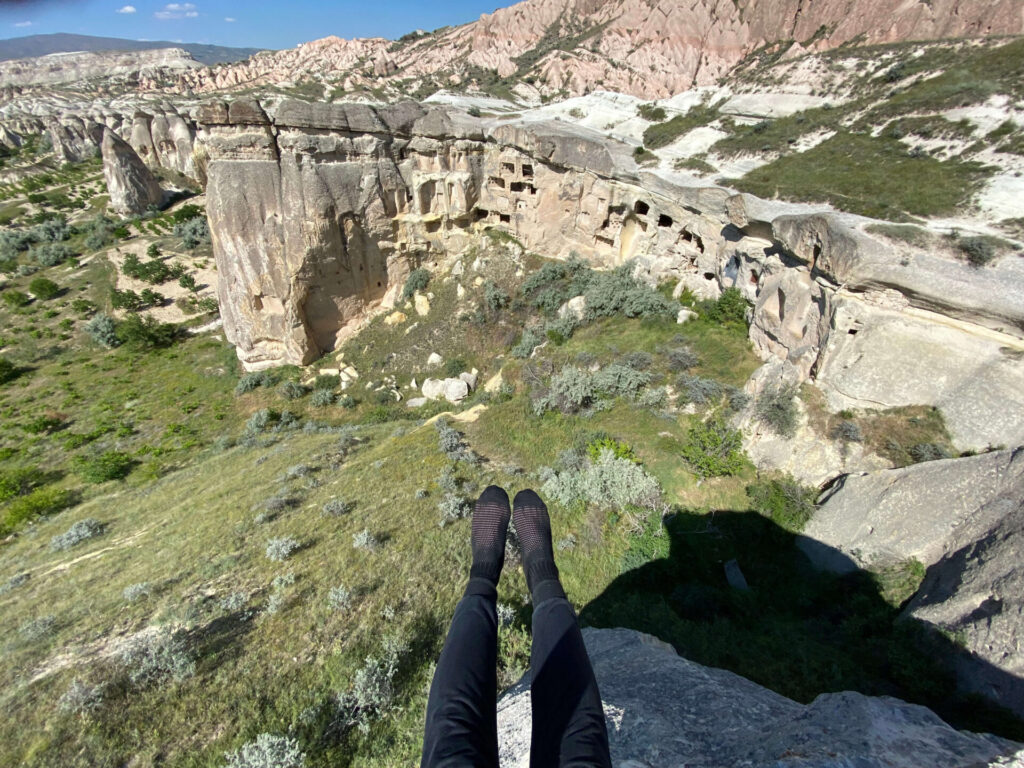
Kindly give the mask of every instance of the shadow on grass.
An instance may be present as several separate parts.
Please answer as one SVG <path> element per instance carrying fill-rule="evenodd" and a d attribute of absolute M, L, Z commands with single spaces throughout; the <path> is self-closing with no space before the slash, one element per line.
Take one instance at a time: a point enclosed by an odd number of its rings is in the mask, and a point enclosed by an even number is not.
<path fill-rule="evenodd" d="M 958 729 L 988 732 L 1019 740 L 1024 739 L 1024 723 L 1007 710 L 957 690 L 955 667 L 968 652 L 919 621 L 907 618 L 880 596 L 879 586 L 869 573 L 858 571 L 843 576 L 817 572 L 795 544 L 797 537 L 757 513 L 727 511 L 704 515 L 686 512 L 666 517 L 664 534 L 655 536 L 654 527 L 638 537 L 623 559 L 622 574 L 580 612 L 581 623 L 597 627 L 625 627 L 648 633 L 672 644 L 680 655 L 704 665 L 727 669 L 797 701 L 808 703 L 821 693 L 853 690 L 869 695 L 887 695 L 927 706 Z M 728 586 L 724 564 L 737 559 L 750 589 L 745 591 Z M 990 665 L 989 671 L 1010 690 L 1024 682 Z"/>

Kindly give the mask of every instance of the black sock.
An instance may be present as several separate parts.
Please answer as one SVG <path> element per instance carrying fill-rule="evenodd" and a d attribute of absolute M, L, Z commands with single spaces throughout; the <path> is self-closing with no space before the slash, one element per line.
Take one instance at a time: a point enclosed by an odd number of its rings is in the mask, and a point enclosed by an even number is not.
<path fill-rule="evenodd" d="M 546 506 L 534 491 L 528 489 L 519 492 L 514 499 L 514 513 L 516 531 L 521 544 L 523 564 L 528 586 L 535 606 L 547 599 L 555 597 L 565 598 L 565 593 L 560 583 L 558 570 L 555 564 L 551 539 L 550 522 Z"/>
<path fill-rule="evenodd" d="M 506 533 L 511 514 L 507 493 L 498 486 L 491 485 L 485 489 L 475 504 L 472 520 L 472 532 L 471 541 L 473 561 L 470 573 L 470 585 L 474 594 L 491 594 L 496 586 L 504 563 Z M 467 587 L 467 595 L 472 590 Z"/>

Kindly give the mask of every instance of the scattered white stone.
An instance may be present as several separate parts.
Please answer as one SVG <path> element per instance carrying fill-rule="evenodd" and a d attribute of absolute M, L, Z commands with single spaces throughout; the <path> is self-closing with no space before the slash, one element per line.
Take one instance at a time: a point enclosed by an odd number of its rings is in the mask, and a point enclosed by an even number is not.
<path fill-rule="evenodd" d="M 460 299 L 464 298 L 466 291 L 463 285 L 459 283 L 456 289 L 457 294 L 457 298 Z"/>
<path fill-rule="evenodd" d="M 456 403 L 466 398 L 469 393 L 469 386 L 466 381 L 460 378 L 449 378 L 444 380 L 444 395 L 447 400 L 452 403 Z"/>
<path fill-rule="evenodd" d="M 405 334 L 407 335 L 416 328 L 417 328 L 419 324 L 418 322 L 414 322 L 409 326 L 405 329 Z"/>
<path fill-rule="evenodd" d="M 430 302 L 427 296 L 417 293 L 414 297 L 414 305 L 416 313 L 420 316 L 424 316 L 428 314 L 430 310 Z"/>
<path fill-rule="evenodd" d="M 413 398 L 408 400 L 406 404 L 408 408 L 419 408 L 427 404 L 429 398 L 423 397 L 419 397 L 417 398 Z"/>
<path fill-rule="evenodd" d="M 586 301 L 585 296 L 581 295 L 570 299 L 561 306 L 557 313 L 559 318 L 563 319 L 569 316 L 573 316 L 578 320 L 582 320 L 584 316 L 586 305 Z"/>
<path fill-rule="evenodd" d="M 463 262 L 460 260 L 453 265 L 451 272 L 451 276 L 458 277 L 463 274 L 464 270 Z"/>
<path fill-rule="evenodd" d="M 429 356 L 427 360 L 427 367 L 434 367 L 439 365 L 443 363 L 443 359 L 437 352 L 432 352 Z"/>
<path fill-rule="evenodd" d="M 416 380 L 414 376 L 409 384 L 409 388 L 414 390 L 419 388 Z"/>
<path fill-rule="evenodd" d="M 334 368 L 324 368 L 319 371 L 319 375 L 340 376 L 340 369 Z"/>
<path fill-rule="evenodd" d="M 697 313 L 690 309 L 686 308 L 681 308 L 678 313 L 676 320 L 677 324 L 686 324 L 688 321 L 697 317 Z"/>
<path fill-rule="evenodd" d="M 433 400 L 437 399 L 443 395 L 445 390 L 445 381 L 440 379 L 428 378 L 423 382 L 421 389 L 423 396 L 429 399 Z"/>
<path fill-rule="evenodd" d="M 464 372 L 460 373 L 458 378 L 465 382 L 470 390 L 475 389 L 477 382 L 479 373 L 475 367 L 471 372 Z"/>

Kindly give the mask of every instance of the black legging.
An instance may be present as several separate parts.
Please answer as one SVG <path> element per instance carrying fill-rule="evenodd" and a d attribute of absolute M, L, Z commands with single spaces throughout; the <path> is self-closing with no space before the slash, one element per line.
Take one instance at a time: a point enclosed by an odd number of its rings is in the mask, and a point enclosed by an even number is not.
<path fill-rule="evenodd" d="M 496 717 L 496 680 L 497 634 L 496 595 L 492 586 L 472 584 L 455 611 L 447 639 L 436 668 L 428 701 L 421 768 L 499 768 Z M 605 717 L 597 684 L 572 607 L 565 598 L 551 598 L 535 606 L 533 614 L 532 677 L 531 694 L 532 709 L 531 768 L 611 768 Z"/>

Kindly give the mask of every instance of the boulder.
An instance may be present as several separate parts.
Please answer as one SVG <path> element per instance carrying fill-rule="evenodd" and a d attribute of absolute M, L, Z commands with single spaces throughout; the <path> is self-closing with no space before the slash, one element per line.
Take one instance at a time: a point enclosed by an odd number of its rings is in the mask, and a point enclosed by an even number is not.
<path fill-rule="evenodd" d="M 430 302 L 428 297 L 422 294 L 419 293 L 415 294 L 413 299 L 414 303 L 414 309 L 419 316 L 426 316 L 430 310 Z"/>
<path fill-rule="evenodd" d="M 677 324 L 684 324 L 698 316 L 696 312 L 690 309 L 684 307 L 678 311 L 676 319 Z"/>
<path fill-rule="evenodd" d="M 452 403 L 456 403 L 466 398 L 469 393 L 469 386 L 467 382 L 460 378 L 448 378 L 444 380 L 444 395 L 445 399 Z"/>
<path fill-rule="evenodd" d="M 557 314 L 559 318 L 573 317 L 577 320 L 583 320 L 585 314 L 586 304 L 586 299 L 584 295 L 580 295 L 572 298 L 565 302 L 558 310 Z"/>
<path fill-rule="evenodd" d="M 909 467 L 841 478 L 806 528 L 800 546 L 816 565 L 844 572 L 861 564 L 885 564 L 914 558 L 927 566 L 924 581 L 904 612 L 959 638 L 967 652 L 956 658 L 958 687 L 984 696 L 1024 717 L 1024 527 L 1024 447 L 965 458 L 928 462 Z M 846 554 L 827 553 L 832 546 Z"/>
<path fill-rule="evenodd" d="M 427 363 L 427 367 L 435 367 L 441 365 L 443 362 L 443 358 L 437 352 L 433 352 L 428 356 Z"/>
<path fill-rule="evenodd" d="M 431 378 L 427 378 L 423 383 L 421 389 L 423 396 L 431 400 L 435 400 L 444 395 L 445 389 L 445 380 Z"/>
<path fill-rule="evenodd" d="M 475 389 L 478 381 L 478 372 L 475 368 L 470 372 L 463 372 L 459 374 L 458 378 L 465 382 L 470 390 Z"/>
<path fill-rule="evenodd" d="M 633 630 L 585 628 L 582 633 L 602 695 L 613 765 L 623 768 L 674 768 L 678 766 L 776 768 L 783 766 L 825 768 L 920 768 L 924 766 L 962 768 L 1009 764 L 999 759 L 1024 749 L 1023 745 L 992 736 L 956 731 L 928 709 L 888 697 L 871 697 L 851 692 L 823 694 L 804 706 L 727 671 L 705 667 L 678 656 L 668 644 Z M 500 761 L 503 768 L 528 768 L 531 720 L 529 672 L 497 702 Z"/>
<path fill-rule="evenodd" d="M 423 397 L 409 399 L 406 404 L 408 408 L 418 408 L 423 406 L 427 404 L 429 398 Z"/>
<path fill-rule="evenodd" d="M 123 215 L 142 214 L 150 205 L 159 205 L 163 199 L 163 193 L 156 179 L 130 145 L 105 126 L 102 130 L 101 150 L 103 161 L 103 173 L 113 210 Z"/>
<path fill-rule="evenodd" d="M 402 311 L 396 311 L 384 317 L 384 325 L 393 326 L 406 321 L 407 317 Z"/>

